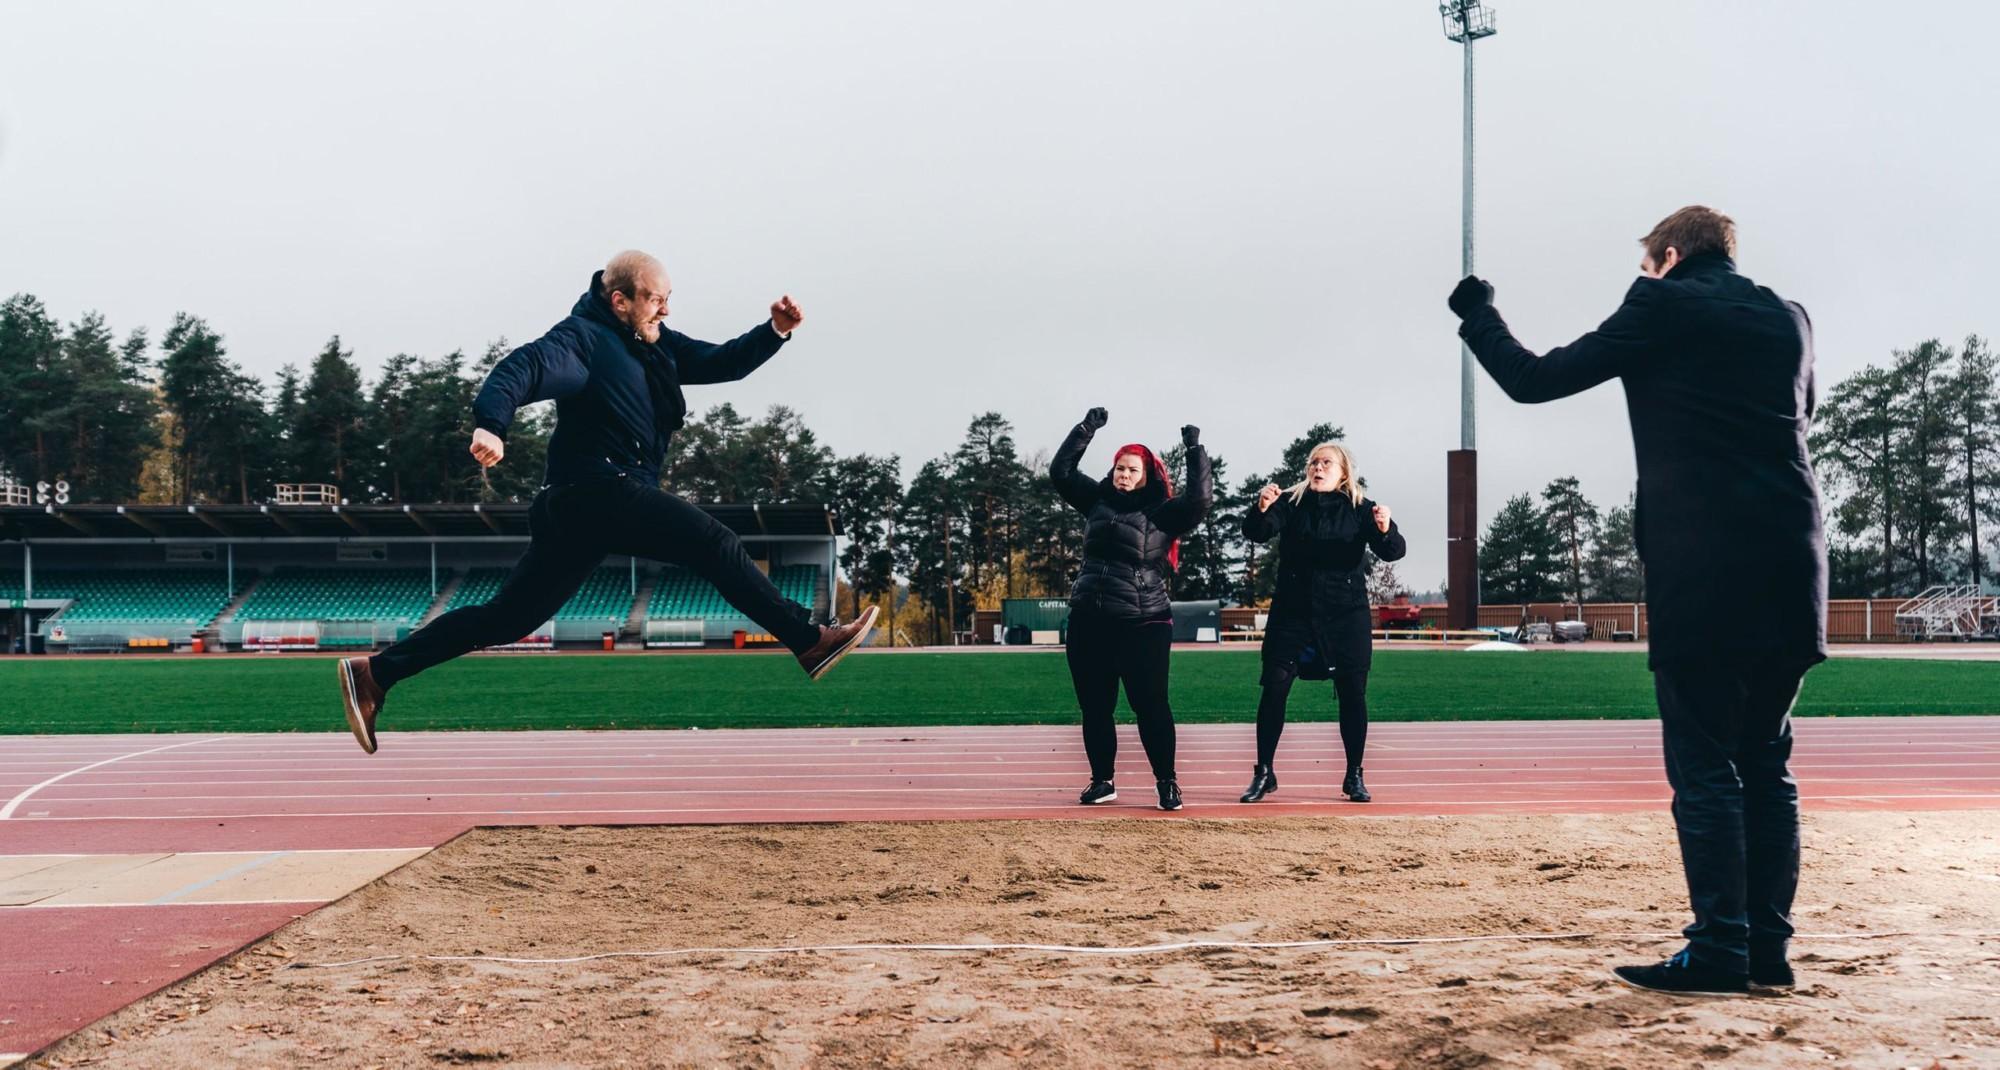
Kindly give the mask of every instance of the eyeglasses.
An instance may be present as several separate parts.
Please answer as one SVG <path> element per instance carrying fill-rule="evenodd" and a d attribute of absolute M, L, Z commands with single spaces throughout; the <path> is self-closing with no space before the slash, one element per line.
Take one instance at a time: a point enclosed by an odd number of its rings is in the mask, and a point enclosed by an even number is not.
<path fill-rule="evenodd" d="M 1338 466 L 1338 462 L 1334 459 L 1330 458 L 1317 458 L 1309 461 L 1307 465 L 1307 469 L 1333 468 Z"/>

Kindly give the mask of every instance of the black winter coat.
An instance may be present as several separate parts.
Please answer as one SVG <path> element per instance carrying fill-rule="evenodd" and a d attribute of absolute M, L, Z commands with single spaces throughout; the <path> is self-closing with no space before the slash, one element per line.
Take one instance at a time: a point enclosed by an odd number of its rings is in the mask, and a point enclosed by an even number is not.
<path fill-rule="evenodd" d="M 775 354 L 785 341 L 769 321 L 722 345 L 703 342 L 663 328 L 658 343 L 647 343 L 617 318 L 600 288 L 600 271 L 566 317 L 538 340 L 511 351 L 489 374 L 474 402 L 475 425 L 504 438 L 519 407 L 538 401 L 556 400 L 557 423 L 548 448 L 546 483 L 557 484 L 623 474 L 655 486 L 672 436 L 683 424 L 687 408 L 680 386 L 741 380 Z"/>
<path fill-rule="evenodd" d="M 1386 533 L 1373 522 L 1374 501 L 1365 498 L 1357 505 L 1344 493 L 1306 491 L 1295 505 L 1290 494 L 1282 494 L 1262 513 L 1252 504 L 1244 519 L 1244 536 L 1258 544 L 1279 537 L 1279 570 L 1263 648 L 1265 665 L 1299 665 L 1307 676 L 1321 675 L 1302 663 L 1343 671 L 1367 671 L 1372 661 L 1373 622 L 1367 587 L 1369 550 L 1383 561 L 1398 561 L 1407 553 L 1407 542 L 1393 518 Z"/>
<path fill-rule="evenodd" d="M 1071 609 L 1121 621 L 1171 620 L 1168 553 L 1172 541 L 1198 526 L 1213 502 L 1213 484 L 1206 449 L 1198 445 L 1187 450 L 1187 485 L 1173 498 L 1150 475 L 1147 484 L 1130 493 L 1117 491 L 1108 477 L 1095 482 L 1078 472 L 1078 465 L 1095 432 L 1080 422 L 1069 434 L 1051 461 L 1050 474 L 1058 494 L 1087 518 L 1083 562 L 1070 598 Z"/>
<path fill-rule="evenodd" d="M 1623 383 L 1634 442 L 1638 478 L 1635 533 L 1645 573 L 1652 664 L 1718 659 L 1771 660 L 1808 664 L 1824 659 L 1828 569 L 1819 492 L 1806 441 L 1814 406 L 1812 331 L 1804 309 L 1739 275 L 1728 257 L 1704 253 L 1681 262 L 1663 279 L 1639 278 L 1620 308 L 1594 332 L 1538 358 L 1516 341 L 1498 312 L 1488 306 L 1466 318 L 1460 335 L 1503 390 L 1518 402 L 1542 402 L 1571 395 L 1616 377 Z"/>

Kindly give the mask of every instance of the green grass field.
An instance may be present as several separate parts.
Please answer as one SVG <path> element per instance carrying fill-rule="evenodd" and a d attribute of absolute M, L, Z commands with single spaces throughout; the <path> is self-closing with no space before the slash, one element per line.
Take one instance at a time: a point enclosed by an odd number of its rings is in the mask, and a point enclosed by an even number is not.
<path fill-rule="evenodd" d="M 397 730 L 449 729 L 684 728 L 1069 723 L 1077 716 L 1066 667 L 1061 653 L 885 654 L 854 657 L 814 685 L 784 656 L 537 656 L 464 658 L 397 687 L 386 708 L 382 725 Z M 169 659 L 0 659 L 0 734 L 343 730 L 333 659 L 276 656 Z M 1369 691 L 1372 720 L 1643 718 L 1655 716 L 1651 680 L 1642 654 L 1386 652 L 1377 653 Z M 1842 658 L 1811 672 L 1796 710 L 1801 715 L 2000 714 L 2000 663 Z M 1252 720 L 1257 694 L 1258 654 L 1247 650 L 1183 652 L 1174 658 L 1172 696 L 1177 720 L 1189 723 Z M 1295 688 L 1291 714 L 1301 720 L 1329 719 L 1335 712 L 1330 683 Z"/>

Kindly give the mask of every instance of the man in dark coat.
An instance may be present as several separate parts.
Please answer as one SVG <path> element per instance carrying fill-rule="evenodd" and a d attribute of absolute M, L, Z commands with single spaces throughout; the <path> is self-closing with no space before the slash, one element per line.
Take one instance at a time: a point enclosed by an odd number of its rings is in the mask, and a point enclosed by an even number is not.
<path fill-rule="evenodd" d="M 664 328 L 671 283 L 658 260 L 641 252 L 625 252 L 597 272 L 569 315 L 538 340 L 516 349 L 494 367 L 475 400 L 471 454 L 485 467 L 502 460 L 506 435 L 520 406 L 554 399 L 558 421 L 548 447 L 545 483 L 530 508 L 531 545 L 491 602 L 450 611 L 380 654 L 341 660 L 338 672 L 347 722 L 366 753 L 377 750 L 375 723 L 388 689 L 400 681 L 475 649 L 516 641 L 567 603 L 608 553 L 642 556 L 687 567 L 713 584 L 728 602 L 787 646 L 814 680 L 867 637 L 878 610 L 872 606 L 848 626 L 811 624 L 808 610 L 784 597 L 752 561 L 733 532 L 698 508 L 660 489 L 660 469 L 673 433 L 683 425 L 687 406 L 680 386 L 741 380 L 777 353 L 803 318 L 789 295 L 771 304 L 770 319 L 726 344 L 705 343 Z"/>
<path fill-rule="evenodd" d="M 1799 874 L 1798 793 L 1787 766 L 1792 744 L 1790 712 L 1806 670 L 1825 658 L 1827 560 L 1818 490 L 1806 443 L 1814 401 L 1812 329 L 1804 309 L 1736 273 L 1734 223 L 1711 208 L 1690 207 L 1672 214 L 1644 238 L 1641 272 L 1618 310 L 1595 331 L 1538 357 L 1518 343 L 1492 302 L 1493 287 L 1474 276 L 1463 280 L 1448 299 L 1468 347 L 1502 389 L 1516 401 L 1538 403 L 1568 396 L 1615 378 L 1623 383 L 1633 435 L 1638 481 L 1635 525 L 1650 621 L 1650 650 L 1675 818 L 1695 920 L 1686 930 L 1689 946 L 1662 965 L 1617 968 L 1626 983 L 1669 992 L 1743 992 L 1751 985 L 1789 987 L 1790 910 Z"/>

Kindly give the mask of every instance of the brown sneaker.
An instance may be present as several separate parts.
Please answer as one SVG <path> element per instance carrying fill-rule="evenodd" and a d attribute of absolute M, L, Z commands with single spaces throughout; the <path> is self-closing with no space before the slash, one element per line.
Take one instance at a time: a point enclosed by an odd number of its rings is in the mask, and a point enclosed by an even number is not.
<path fill-rule="evenodd" d="M 854 621 L 846 625 L 823 627 L 818 642 L 806 652 L 797 655 L 797 660 L 813 680 L 817 680 L 845 655 L 865 640 L 872 630 L 879 615 L 879 607 L 871 605 Z"/>
<path fill-rule="evenodd" d="M 347 723 L 364 752 L 372 755 L 378 749 L 374 725 L 386 694 L 373 679 L 367 656 L 340 659 L 338 666 L 342 696 Z"/>

